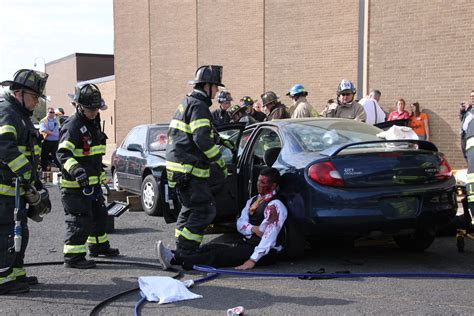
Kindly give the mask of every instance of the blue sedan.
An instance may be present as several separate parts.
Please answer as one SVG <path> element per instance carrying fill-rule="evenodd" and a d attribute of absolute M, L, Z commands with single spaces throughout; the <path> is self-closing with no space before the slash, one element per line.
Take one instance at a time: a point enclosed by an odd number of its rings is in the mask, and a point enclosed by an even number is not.
<path fill-rule="evenodd" d="M 349 238 L 392 236 L 400 248 L 421 251 L 429 247 L 434 240 L 436 228 L 449 222 L 455 215 L 457 208 L 454 177 L 446 159 L 431 142 L 410 140 L 383 140 L 376 135 L 383 130 L 367 124 L 345 119 L 314 118 L 314 119 L 278 120 L 243 127 L 229 126 L 220 131 L 221 135 L 229 138 L 237 144 L 237 149 L 233 152 L 222 146 L 221 150 L 228 166 L 230 176 L 224 180 L 219 180 L 217 167 L 211 170 L 217 175 L 213 177 L 218 214 L 216 222 L 224 221 L 239 213 L 246 200 L 257 193 L 256 184 L 259 171 L 270 165 L 280 170 L 283 180 L 280 190 L 289 209 L 289 217 L 281 237 L 289 257 L 298 257 L 303 255 L 305 240 L 315 241 L 319 239 L 344 236 Z"/>

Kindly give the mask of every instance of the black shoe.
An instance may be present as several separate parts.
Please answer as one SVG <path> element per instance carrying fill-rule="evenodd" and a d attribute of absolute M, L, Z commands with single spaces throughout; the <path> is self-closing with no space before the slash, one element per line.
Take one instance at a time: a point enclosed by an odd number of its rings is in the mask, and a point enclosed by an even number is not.
<path fill-rule="evenodd" d="M 0 285 L 0 295 L 11 294 L 17 294 L 29 292 L 30 289 L 28 284 L 26 283 L 16 281 L 12 281 Z"/>
<path fill-rule="evenodd" d="M 89 269 L 97 267 L 95 262 L 96 261 L 83 259 L 83 260 L 78 261 L 74 262 L 65 262 L 64 265 L 67 268 L 86 269 Z"/>
<path fill-rule="evenodd" d="M 108 248 L 108 249 L 97 252 L 91 251 L 89 251 L 89 255 L 92 257 L 96 257 L 100 256 L 107 257 L 114 257 L 119 255 L 120 253 L 119 249 L 115 248 Z"/>
<path fill-rule="evenodd" d="M 29 285 L 37 285 L 39 282 L 37 277 L 35 276 L 20 276 L 16 278 L 16 281 L 24 283 L 27 283 Z"/>

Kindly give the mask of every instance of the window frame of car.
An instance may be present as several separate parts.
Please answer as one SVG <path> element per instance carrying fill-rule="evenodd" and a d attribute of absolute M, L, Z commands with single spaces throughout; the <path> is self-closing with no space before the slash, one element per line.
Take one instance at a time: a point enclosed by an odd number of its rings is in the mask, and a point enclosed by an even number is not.
<path fill-rule="evenodd" d="M 140 145 L 142 149 L 143 150 L 147 149 L 145 148 L 148 135 L 148 126 L 144 125 L 140 125 L 135 127 L 127 134 L 127 136 L 122 143 L 121 147 L 125 150 L 129 150 L 129 145 L 134 144 Z M 136 138 L 135 139 L 136 135 L 140 136 L 145 143 L 135 142 L 134 141 L 139 139 L 138 137 Z M 140 130 L 143 130 L 141 134 Z M 144 134 L 145 136 L 142 135 Z"/>

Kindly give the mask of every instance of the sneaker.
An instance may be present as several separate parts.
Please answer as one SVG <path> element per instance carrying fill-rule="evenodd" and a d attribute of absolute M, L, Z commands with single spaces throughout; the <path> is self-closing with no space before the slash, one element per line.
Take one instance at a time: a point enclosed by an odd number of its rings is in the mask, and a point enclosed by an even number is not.
<path fill-rule="evenodd" d="M 115 248 L 111 248 L 109 247 L 108 249 L 101 251 L 97 252 L 91 251 L 89 249 L 89 255 L 92 257 L 96 257 L 100 256 L 107 257 L 114 257 L 119 255 L 120 253 L 119 249 Z"/>
<path fill-rule="evenodd" d="M 16 281 L 24 283 L 27 283 L 29 285 L 37 285 L 39 282 L 37 277 L 35 276 L 18 276 L 20 277 L 16 277 Z"/>
<path fill-rule="evenodd" d="M 83 259 L 83 260 L 78 261 L 74 262 L 65 262 L 64 265 L 67 268 L 87 269 L 88 269 L 97 267 L 95 262 L 96 261 Z"/>
<path fill-rule="evenodd" d="M 171 268 L 172 264 L 170 263 L 174 256 L 171 250 L 165 247 L 162 241 L 161 240 L 156 243 L 156 248 L 158 259 L 164 271 L 170 268 Z"/>
<path fill-rule="evenodd" d="M 27 283 L 21 282 L 14 280 L 0 285 L 0 295 L 11 294 L 16 294 L 25 293 L 30 291 L 29 285 Z"/>

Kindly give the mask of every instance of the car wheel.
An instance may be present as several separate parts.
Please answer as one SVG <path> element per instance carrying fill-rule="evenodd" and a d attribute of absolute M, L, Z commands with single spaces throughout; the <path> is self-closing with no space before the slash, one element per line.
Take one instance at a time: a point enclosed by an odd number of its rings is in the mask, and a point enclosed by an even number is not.
<path fill-rule="evenodd" d="M 420 228 L 412 235 L 394 236 L 394 241 L 401 249 L 410 251 L 421 252 L 425 250 L 430 247 L 433 242 L 435 238 L 435 230 L 432 228 Z"/>
<path fill-rule="evenodd" d="M 147 215 L 154 216 L 162 216 L 162 209 L 159 208 L 159 192 L 158 185 L 153 175 L 147 175 L 142 183 L 141 192 L 141 201 L 142 207 L 144 211 Z"/>
<path fill-rule="evenodd" d="M 280 243 L 283 247 L 282 257 L 286 259 L 297 259 L 303 257 L 304 253 L 305 245 L 305 237 L 298 228 L 296 221 L 289 215 L 280 233 L 279 238 Z"/>
<path fill-rule="evenodd" d="M 115 170 L 113 173 L 113 188 L 114 190 L 119 192 L 120 191 L 124 191 L 120 188 L 119 183 L 117 173 Z"/>

